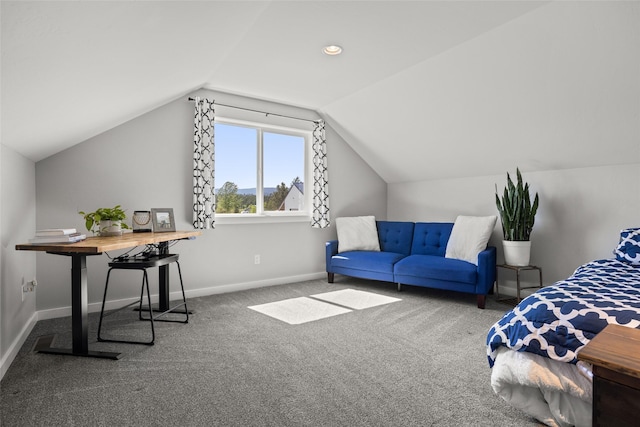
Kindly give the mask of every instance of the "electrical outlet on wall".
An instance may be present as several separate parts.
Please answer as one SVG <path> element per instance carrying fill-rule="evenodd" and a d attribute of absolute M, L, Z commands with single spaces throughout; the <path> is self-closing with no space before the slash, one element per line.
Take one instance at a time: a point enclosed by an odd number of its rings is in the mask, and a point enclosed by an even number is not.
<path fill-rule="evenodd" d="M 36 291 L 35 290 L 37 285 L 37 281 L 35 277 L 34 276 L 33 280 L 25 283 L 24 278 L 22 279 L 21 290 L 21 300 L 24 302 L 27 293 Z"/>
<path fill-rule="evenodd" d="M 261 262 L 260 255 L 256 254 L 258 255 L 254 255 L 254 264 L 258 265 Z"/>

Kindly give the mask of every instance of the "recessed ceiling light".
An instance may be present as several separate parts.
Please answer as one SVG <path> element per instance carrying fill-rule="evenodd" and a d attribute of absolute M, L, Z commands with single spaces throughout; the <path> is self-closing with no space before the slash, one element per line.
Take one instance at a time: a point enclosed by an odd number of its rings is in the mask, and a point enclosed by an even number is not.
<path fill-rule="evenodd" d="M 338 55 L 342 53 L 342 49 L 340 46 L 336 45 L 328 45 L 323 48 L 323 53 L 327 54 L 328 55 Z"/>

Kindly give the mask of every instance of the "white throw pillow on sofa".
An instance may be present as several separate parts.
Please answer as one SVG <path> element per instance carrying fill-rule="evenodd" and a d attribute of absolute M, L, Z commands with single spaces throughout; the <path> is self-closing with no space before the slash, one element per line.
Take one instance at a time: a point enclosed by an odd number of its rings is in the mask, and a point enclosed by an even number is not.
<path fill-rule="evenodd" d="M 336 219 L 336 223 L 338 240 L 338 251 L 342 252 L 358 250 L 376 251 L 380 251 L 378 235 L 375 218 L 374 216 L 360 216 L 358 217 L 340 217 Z"/>
<path fill-rule="evenodd" d="M 485 216 L 481 217 L 467 216 L 458 216 L 455 221 L 446 249 L 445 257 L 459 259 L 478 265 L 478 254 L 485 249 L 496 224 L 497 216 Z"/>

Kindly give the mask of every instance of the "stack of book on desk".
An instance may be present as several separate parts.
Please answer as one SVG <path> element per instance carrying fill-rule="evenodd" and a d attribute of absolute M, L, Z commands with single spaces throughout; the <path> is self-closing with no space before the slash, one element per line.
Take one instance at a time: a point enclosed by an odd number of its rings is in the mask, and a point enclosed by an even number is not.
<path fill-rule="evenodd" d="M 76 228 L 66 229 L 59 228 L 61 229 L 43 229 L 37 231 L 35 237 L 29 240 L 29 243 L 33 244 L 50 243 L 74 243 L 86 239 L 86 235 L 77 232 Z"/>

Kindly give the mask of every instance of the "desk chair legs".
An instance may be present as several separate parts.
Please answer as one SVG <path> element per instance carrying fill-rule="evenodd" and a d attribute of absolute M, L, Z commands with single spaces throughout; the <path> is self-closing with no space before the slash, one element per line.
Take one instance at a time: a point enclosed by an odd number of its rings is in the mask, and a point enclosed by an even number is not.
<path fill-rule="evenodd" d="M 156 315 L 148 318 L 140 316 L 140 320 L 146 320 L 166 322 L 184 323 L 188 323 L 189 319 L 189 312 L 187 306 L 186 299 L 181 272 L 180 265 L 178 261 L 173 261 L 177 264 L 181 288 L 182 296 L 183 299 L 181 303 L 179 303 Z M 184 307 L 185 320 L 163 319 L 159 317 L 164 316 L 169 313 L 173 312 L 180 307 Z M 140 304 L 140 313 L 143 312 L 142 304 Z M 150 308 L 148 313 L 153 313 Z"/>
<path fill-rule="evenodd" d="M 189 319 L 189 313 L 187 307 L 186 299 L 180 266 L 177 254 L 165 254 L 143 260 L 139 260 L 134 258 L 125 260 L 115 261 L 109 264 L 110 268 L 108 272 L 107 276 L 98 329 L 98 341 L 154 345 L 155 337 L 154 321 L 188 323 Z M 134 270 L 142 270 L 143 274 L 140 299 L 106 315 L 110 315 L 133 305 L 138 304 L 138 313 L 139 320 L 147 320 L 151 322 L 151 341 L 120 340 L 103 338 L 101 334 L 102 330 L 103 318 L 105 317 L 104 310 L 107 296 L 110 274 L 113 269 Z M 172 307 L 165 310 L 166 306 L 162 308 L 163 312 L 155 315 L 151 303 L 147 271 L 148 268 L 166 266 L 174 261 L 178 268 L 182 297 L 182 302 Z M 173 312 L 179 307 L 184 307 L 185 320 L 161 319 L 159 318 L 171 312 Z M 148 309 L 143 309 L 144 293 L 146 287 Z M 142 311 L 149 311 L 149 317 L 143 317 Z"/>
<path fill-rule="evenodd" d="M 136 344 L 153 345 L 155 340 L 155 332 L 152 315 L 149 319 L 144 319 L 151 321 L 151 341 L 124 340 L 110 339 L 103 338 L 101 334 L 103 319 L 105 317 L 104 310 L 107 297 L 108 288 L 110 275 L 113 269 L 111 267 L 108 272 L 105 287 L 98 328 L 97 339 L 100 342 L 106 342 L 129 343 Z M 151 301 L 147 274 L 146 269 L 143 269 L 143 276 L 140 297 L 139 301 L 136 301 L 107 314 L 106 317 L 138 303 L 139 307 L 139 313 L 142 311 L 142 305 L 144 298 L 144 291 L 146 287 L 148 308 L 151 312 Z M 141 320 L 143 319 L 140 313 L 138 318 Z"/>

